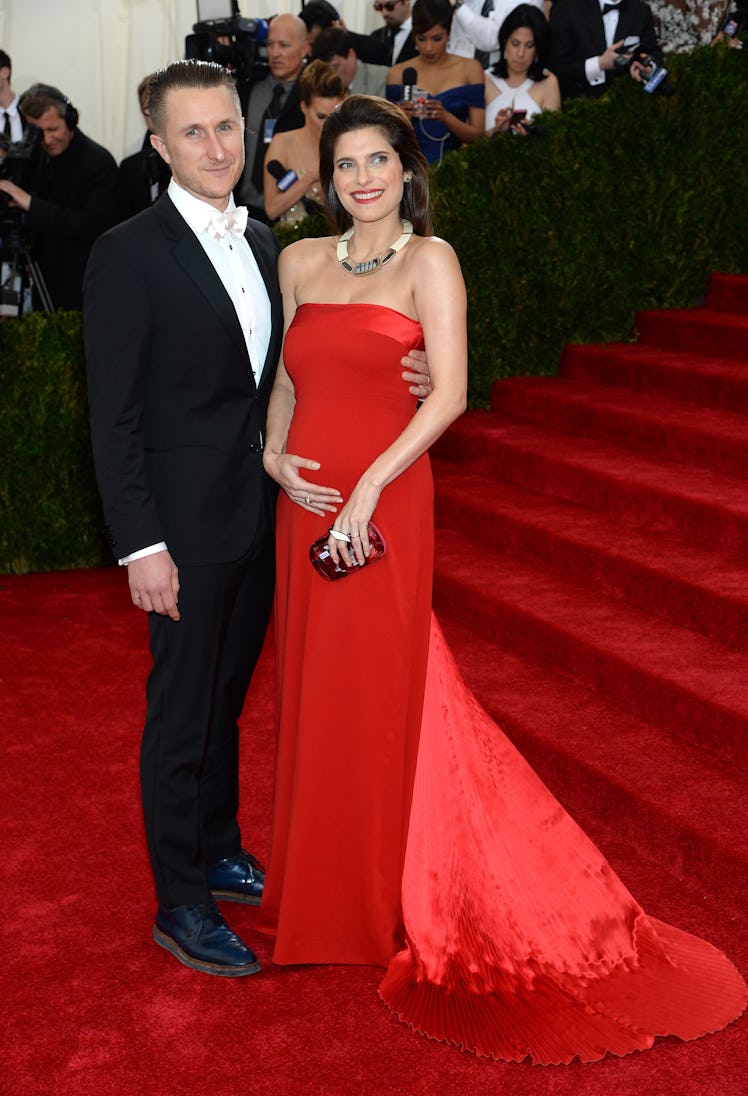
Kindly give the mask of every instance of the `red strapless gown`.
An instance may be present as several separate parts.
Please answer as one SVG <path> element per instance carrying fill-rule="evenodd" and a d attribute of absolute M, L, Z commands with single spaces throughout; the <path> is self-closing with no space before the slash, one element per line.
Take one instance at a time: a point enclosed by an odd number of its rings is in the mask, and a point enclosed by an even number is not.
<path fill-rule="evenodd" d="M 414 1029 L 484 1055 L 549 1064 L 647 1048 L 657 1035 L 675 1034 L 687 1040 L 718 1029 L 743 1012 L 748 994 L 744 982 L 729 960 L 711 945 L 646 916 L 601 855 L 465 688 L 431 611 L 432 489 L 428 460 L 424 457 L 384 490 L 374 518 L 388 542 L 385 559 L 336 583 L 325 582 L 312 570 L 307 549 L 326 524 L 280 496 L 276 612 L 279 655 L 279 734 L 273 838 L 260 927 L 276 935 L 274 959 L 280 963 L 371 963 L 389 967 L 379 992 L 388 1005 Z M 300 307 L 286 338 L 285 361 L 298 393 L 288 450 L 321 461 L 318 482 L 339 487 L 345 497 L 364 468 L 401 431 L 415 410 L 401 377 L 400 356 L 421 341 L 419 324 L 380 305 L 309 305 Z"/>

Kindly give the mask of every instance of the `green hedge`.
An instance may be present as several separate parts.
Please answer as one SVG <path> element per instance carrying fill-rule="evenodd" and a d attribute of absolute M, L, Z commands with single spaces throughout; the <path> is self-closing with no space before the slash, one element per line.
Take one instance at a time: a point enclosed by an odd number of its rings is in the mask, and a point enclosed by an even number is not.
<path fill-rule="evenodd" d="M 0 572 L 20 572 L 86 566 L 112 560 L 105 541 L 103 518 L 94 476 L 89 438 L 80 312 L 61 312 L 53 315 L 38 313 L 0 323 Z"/>
<path fill-rule="evenodd" d="M 748 52 L 711 47 L 669 61 L 676 93 L 671 99 L 649 95 L 623 77 L 603 100 L 573 102 L 559 114 L 543 117 L 544 136 L 484 140 L 451 155 L 432 174 L 436 230 L 456 247 L 468 285 L 471 405 L 486 405 L 495 377 L 527 373 L 552 374 L 565 343 L 630 338 L 634 312 L 643 307 L 692 306 L 701 296 L 710 270 L 748 271 L 748 236 L 744 228 L 748 197 Z M 87 565 L 109 558 L 92 470 L 86 417 L 80 316 L 66 313 L 51 316 L 39 314 L 0 323 L 0 570 L 17 571 Z M 322 217 L 277 231 L 282 242 L 327 231 Z"/>

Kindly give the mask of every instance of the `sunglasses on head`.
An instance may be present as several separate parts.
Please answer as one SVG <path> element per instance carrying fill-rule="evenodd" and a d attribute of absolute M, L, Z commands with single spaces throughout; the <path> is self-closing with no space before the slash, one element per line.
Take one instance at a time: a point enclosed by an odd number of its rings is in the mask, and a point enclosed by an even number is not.
<path fill-rule="evenodd" d="M 373 5 L 376 11 L 383 11 L 392 12 L 402 0 L 375 0 Z"/>

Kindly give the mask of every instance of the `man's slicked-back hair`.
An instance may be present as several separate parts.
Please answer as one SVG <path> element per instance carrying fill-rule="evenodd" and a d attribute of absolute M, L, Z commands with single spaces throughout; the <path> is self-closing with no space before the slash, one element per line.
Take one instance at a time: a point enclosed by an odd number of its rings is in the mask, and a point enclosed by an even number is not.
<path fill-rule="evenodd" d="M 0 49 L 0 69 L 4 68 L 8 68 L 9 72 L 12 72 L 12 66 L 10 57 L 4 50 Z"/>
<path fill-rule="evenodd" d="M 163 137 L 166 120 L 166 98 L 169 91 L 183 88 L 200 90 L 225 86 L 232 94 L 239 106 L 239 98 L 234 79 L 230 71 L 220 64 L 193 59 L 174 61 L 166 67 L 156 72 L 148 84 L 149 108 L 153 126 L 156 133 Z"/>

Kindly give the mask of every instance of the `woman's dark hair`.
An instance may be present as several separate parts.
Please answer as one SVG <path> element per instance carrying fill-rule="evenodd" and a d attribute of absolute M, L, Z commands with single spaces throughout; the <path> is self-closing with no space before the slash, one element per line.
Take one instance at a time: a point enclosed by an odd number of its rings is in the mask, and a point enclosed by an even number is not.
<path fill-rule="evenodd" d="M 429 205 L 428 165 L 418 145 L 413 128 L 404 112 L 396 105 L 378 97 L 357 94 L 349 97 L 326 118 L 322 130 L 319 150 L 320 162 L 319 171 L 322 190 L 326 197 L 327 212 L 337 232 L 343 232 L 351 226 L 352 218 L 342 205 L 334 188 L 333 179 L 336 145 L 340 137 L 352 131 L 368 128 L 379 128 L 398 155 L 403 169 L 413 177 L 404 186 L 399 215 L 413 223 L 415 234 L 423 236 L 432 235 Z"/>
<path fill-rule="evenodd" d="M 313 60 L 303 69 L 299 78 L 299 95 L 302 102 L 309 106 L 313 97 L 326 98 L 343 98 L 346 93 L 346 87 L 337 71 L 324 61 L 320 60 Z"/>
<path fill-rule="evenodd" d="M 499 45 L 501 56 L 491 70 L 493 74 L 503 78 L 507 78 L 508 70 L 505 55 L 505 46 L 510 36 L 518 29 L 525 28 L 532 32 L 536 50 L 535 57 L 528 71 L 528 76 L 536 82 L 544 79 L 549 50 L 549 25 L 542 11 L 529 4 L 520 4 L 507 15 L 499 30 Z"/>
<path fill-rule="evenodd" d="M 443 26 L 448 33 L 453 19 L 454 10 L 448 0 L 416 0 L 412 8 L 412 31 L 414 35 L 424 34 L 436 26 Z"/>

